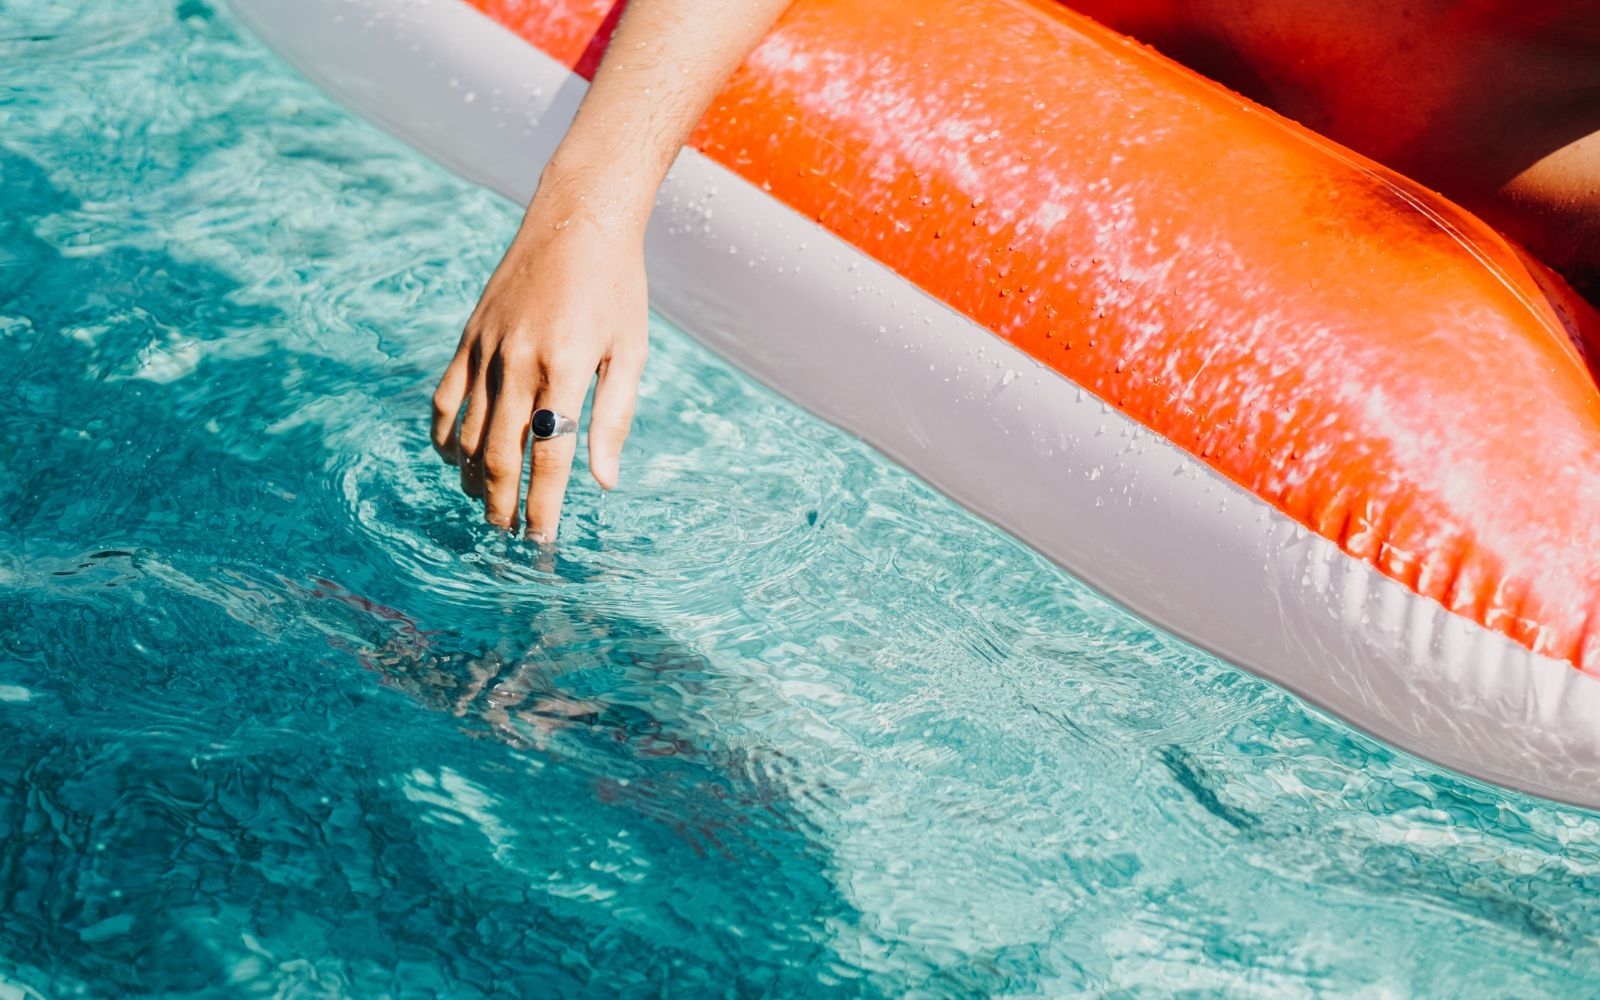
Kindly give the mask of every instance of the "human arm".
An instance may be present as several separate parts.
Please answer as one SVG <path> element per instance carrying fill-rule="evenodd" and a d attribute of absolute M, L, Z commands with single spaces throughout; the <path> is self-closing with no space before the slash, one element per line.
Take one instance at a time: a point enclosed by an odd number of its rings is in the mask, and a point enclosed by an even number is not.
<path fill-rule="evenodd" d="M 726 78 L 789 4 L 788 0 L 631 0 L 573 123 L 546 167 L 513 242 L 490 279 L 433 396 L 433 442 L 445 459 L 460 464 L 463 490 L 484 502 L 486 520 L 508 530 L 517 523 L 522 469 L 533 411 L 544 407 L 574 417 L 580 412 L 592 378 L 598 376 L 589 424 L 590 470 L 603 489 L 617 485 L 621 450 L 628 433 L 647 350 L 647 305 L 642 240 L 654 196 L 680 147 Z M 540 541 L 553 541 L 576 447 L 574 436 L 533 441 L 531 482 L 522 509 L 526 535 Z"/>

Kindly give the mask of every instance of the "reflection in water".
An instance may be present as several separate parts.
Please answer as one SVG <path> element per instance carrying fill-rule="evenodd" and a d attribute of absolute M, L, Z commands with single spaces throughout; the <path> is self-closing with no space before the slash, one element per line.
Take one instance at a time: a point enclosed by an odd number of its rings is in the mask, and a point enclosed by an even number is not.
<path fill-rule="evenodd" d="M 156 992 L 180 992 L 255 978 L 306 985 L 361 982 L 365 991 L 598 992 L 597 970 L 580 955 L 607 956 L 605 982 L 651 981 L 672 971 L 681 984 L 795 992 L 833 962 L 822 921 L 853 921 L 830 887 L 808 822 L 789 810 L 786 763 L 706 743 L 707 734 L 681 730 L 668 699 L 648 711 L 588 690 L 595 667 L 629 678 L 617 690 L 671 682 L 663 673 L 705 665 L 664 638 L 625 622 L 585 623 L 560 637 L 568 645 L 626 631 L 637 659 L 599 664 L 567 655 L 552 634 L 514 658 L 450 648 L 450 636 L 430 634 L 393 610 L 323 586 L 278 588 L 277 608 L 321 633 L 328 670 L 309 670 L 318 643 L 240 634 L 234 604 L 173 569 L 132 560 L 116 575 L 154 593 L 159 579 L 206 598 L 176 604 L 156 620 L 134 623 L 117 597 L 98 614 L 64 592 L 36 593 L 18 624 L 23 642 L 48 630 L 78 648 L 132 648 L 118 663 L 74 663 L 30 689 L 38 711 L 18 719 L 0 776 L 0 867 L 6 886 L 0 953 L 52 956 L 48 980 L 103 993 L 135 981 Z M 378 669 L 385 682 L 442 711 L 420 717 L 349 672 L 352 661 Z M 455 736 L 463 724 L 469 734 L 501 737 L 526 753 L 481 752 Z M 761 931 L 707 940 L 705 925 Z M 233 634 L 232 648 L 207 650 L 206 637 Z M 287 653 L 299 663 L 274 672 L 273 659 Z M 841 968 L 840 990 L 863 974 Z"/>
<path fill-rule="evenodd" d="M 336 488 L 349 454 L 329 453 L 340 432 L 381 453 L 372 425 L 397 425 L 381 395 L 388 355 L 340 357 L 306 318 L 259 301 L 259 289 L 128 236 L 84 260 L 34 235 L 92 210 L 28 156 L 0 149 L 7 199 L 5 265 L 24 279 L 7 285 L 0 371 L 9 383 L 0 506 L 8 542 L 0 559 L 0 628 L 8 749 L 0 764 L 0 983 L 13 976 L 56 993 L 187 992 L 247 984 L 370 992 L 608 992 L 632 982 L 796 992 L 831 964 L 822 922 L 852 920 L 827 883 L 803 822 L 787 812 L 783 764 L 683 731 L 655 690 L 663 675 L 706 674 L 705 662 L 643 623 L 583 615 L 534 635 L 503 623 L 508 605 L 527 613 L 529 581 L 548 593 L 548 574 L 494 554 L 504 543 L 474 523 L 418 448 L 397 480 L 423 476 L 429 538 L 402 529 L 379 563 L 470 559 L 504 590 L 475 601 L 423 591 L 453 628 L 426 631 L 399 611 L 296 568 L 340 566 L 357 578 L 373 575 L 362 518 L 393 524 Z M 421 721 L 348 670 L 356 662 L 450 721 Z M 454 738 L 462 726 L 535 756 L 478 751 Z M 761 930 L 710 942 L 686 931 L 709 922 Z M 627 681 L 620 690 L 573 693 L 600 670 Z M 387 373 L 412 407 L 421 372 Z M 839 989 L 861 976 L 841 969 Z"/>
<path fill-rule="evenodd" d="M 0 22 L 0 656 L 0 995 L 826 995 L 1483 993 L 1588 995 L 1600 977 L 1600 818 L 1468 783 L 1405 758 L 1131 619 L 850 440 L 784 405 L 659 324 L 622 490 L 602 500 L 579 484 L 554 558 L 486 529 L 430 453 L 424 423 L 429 384 L 517 216 L 513 208 L 455 181 L 335 110 L 200 0 L 11 0 Z"/>
<path fill-rule="evenodd" d="M 786 815 L 787 791 L 778 776 L 791 775 L 782 754 L 773 749 L 707 745 L 707 736 L 683 725 L 681 695 L 716 684 L 713 665 L 641 622 L 590 614 L 577 621 L 549 614 L 536 616 L 533 640 L 486 650 L 457 650 L 449 633 L 423 629 L 408 615 L 319 580 L 306 597 L 334 601 L 353 612 L 349 636 L 330 630 L 330 643 L 424 706 L 460 719 L 467 735 L 486 735 L 590 774 L 596 801 L 642 814 L 675 830 L 703 857 L 710 850 L 738 859 L 730 844 L 744 840 L 753 813 L 794 830 L 795 822 Z M 647 700 L 629 701 L 629 690 L 650 692 Z M 613 676 L 597 684 L 596 672 Z"/>

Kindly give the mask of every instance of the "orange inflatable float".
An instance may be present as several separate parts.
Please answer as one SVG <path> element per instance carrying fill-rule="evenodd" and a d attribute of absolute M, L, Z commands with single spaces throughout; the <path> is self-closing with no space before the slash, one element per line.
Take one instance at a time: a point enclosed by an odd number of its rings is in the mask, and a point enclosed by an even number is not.
<path fill-rule="evenodd" d="M 654 304 L 756 375 L 862 436 L 1150 619 L 1296 691 L 1406 749 L 1492 780 L 1593 806 L 1600 798 L 1600 621 L 1600 395 L 1583 347 L 1600 334 L 1600 318 L 1555 277 L 1477 219 L 1429 191 L 1262 108 L 1061 6 L 1041 0 L 801 0 L 729 81 L 664 189 L 649 249 Z M 239 11 L 270 41 L 337 93 L 472 177 L 524 199 L 596 64 L 617 6 L 607 0 L 446 0 L 429 6 L 238 0 Z"/>

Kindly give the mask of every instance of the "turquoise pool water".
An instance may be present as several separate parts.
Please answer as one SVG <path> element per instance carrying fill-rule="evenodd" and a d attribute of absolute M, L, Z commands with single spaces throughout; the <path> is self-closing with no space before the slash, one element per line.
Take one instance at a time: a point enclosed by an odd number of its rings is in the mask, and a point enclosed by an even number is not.
<path fill-rule="evenodd" d="M 0 0 L 0 948 L 0 996 L 765 995 L 1590 995 L 1600 988 L 1600 819 L 1467 782 L 1401 756 L 1132 618 L 863 447 L 775 398 L 661 323 L 622 490 L 602 500 L 587 482 L 572 495 L 559 556 L 547 560 L 485 528 L 426 446 L 426 397 L 517 211 L 448 175 L 330 104 L 203 0 Z"/>

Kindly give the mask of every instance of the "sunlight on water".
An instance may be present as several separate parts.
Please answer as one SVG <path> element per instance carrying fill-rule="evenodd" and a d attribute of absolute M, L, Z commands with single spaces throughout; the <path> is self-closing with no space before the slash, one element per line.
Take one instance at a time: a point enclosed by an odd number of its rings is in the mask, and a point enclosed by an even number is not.
<path fill-rule="evenodd" d="M 200 0 L 0 0 L 0 727 L 0 996 L 161 995 L 929 995 L 1101 993 L 1586 995 L 1600 986 L 1600 822 L 1592 815 L 1486 789 L 1406 759 L 1129 617 L 860 445 L 784 404 L 661 324 L 620 491 L 602 501 L 586 479 L 573 491 L 559 555 L 550 560 L 485 528 L 426 445 L 427 394 L 518 213 L 349 118 Z"/>

